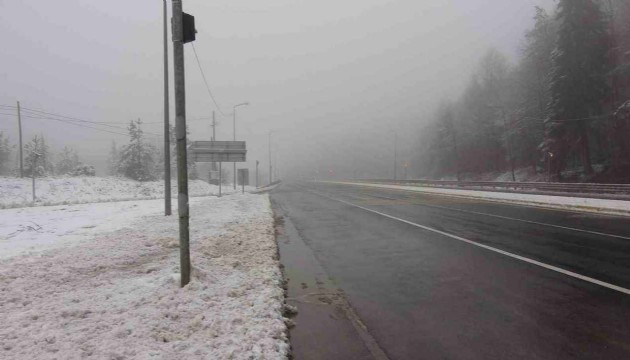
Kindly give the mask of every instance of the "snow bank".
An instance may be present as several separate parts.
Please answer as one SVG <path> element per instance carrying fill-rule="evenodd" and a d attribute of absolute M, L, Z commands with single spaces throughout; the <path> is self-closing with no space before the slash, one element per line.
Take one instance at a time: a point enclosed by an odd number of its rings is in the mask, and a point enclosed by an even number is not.
<path fill-rule="evenodd" d="M 493 192 L 476 190 L 455 189 L 432 187 L 412 186 L 380 184 L 345 182 L 334 182 L 330 181 L 328 183 L 400 190 L 435 194 L 468 198 L 480 198 L 487 201 L 491 201 L 513 203 L 532 206 L 591 212 L 616 215 L 630 216 L 630 201 L 587 198 L 514 193 Z"/>
<path fill-rule="evenodd" d="M 163 206 L 163 200 L 147 200 L 145 201 L 111 202 L 105 203 L 21 208 L 0 210 L 0 259 L 26 253 L 35 254 L 49 249 L 68 245 L 74 242 L 86 239 L 101 233 L 115 231 L 134 224 L 142 216 L 160 213 Z"/>
<path fill-rule="evenodd" d="M 164 198 L 164 185 L 163 181 L 139 182 L 129 179 L 113 177 L 73 177 L 71 178 L 36 178 L 36 205 L 48 205 L 71 204 L 131 200 L 140 200 Z M 32 186 L 31 179 L 25 178 L 11 178 L 1 177 L 0 182 L 0 208 L 8 208 L 32 206 Z M 189 185 L 189 196 L 199 196 L 218 195 L 219 187 L 200 180 L 190 180 Z M 231 186 L 223 186 L 222 193 L 227 194 L 235 192 Z M 177 197 L 176 181 L 172 181 L 172 196 Z"/>
<path fill-rule="evenodd" d="M 26 250 L 0 262 L 0 359 L 81 359 L 87 357 L 98 359 L 285 359 L 289 348 L 283 315 L 283 293 L 273 227 L 273 220 L 267 195 L 244 194 L 225 197 L 198 198 L 191 201 L 191 250 L 194 276 L 187 288 L 179 288 L 179 261 L 177 216 L 164 217 L 154 201 L 138 201 L 136 211 L 129 211 L 130 202 L 68 206 L 64 211 L 77 211 L 80 219 L 66 236 L 83 238 L 34 255 Z M 34 219 L 44 217 L 43 210 L 54 213 L 57 207 L 0 210 L 3 218 L 27 218 L 30 211 Z M 110 218 L 119 230 L 105 233 L 98 227 Z M 120 213 L 128 214 L 126 223 L 107 214 L 117 207 Z M 96 226 L 86 228 L 83 224 L 90 224 L 90 217 Z"/>

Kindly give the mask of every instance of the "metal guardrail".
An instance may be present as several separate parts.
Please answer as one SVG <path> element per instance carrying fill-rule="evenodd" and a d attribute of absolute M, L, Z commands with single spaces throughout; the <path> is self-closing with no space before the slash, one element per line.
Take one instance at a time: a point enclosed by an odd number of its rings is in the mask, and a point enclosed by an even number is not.
<path fill-rule="evenodd" d="M 411 180 L 400 180 L 366 179 L 357 181 L 362 182 L 416 186 L 478 190 L 523 193 L 562 196 L 582 197 L 625 200 L 630 200 L 630 184 L 607 184 L 585 183 L 559 183 L 537 182 L 503 182 L 481 181 L 454 181 L 432 180 L 415 179 Z"/>

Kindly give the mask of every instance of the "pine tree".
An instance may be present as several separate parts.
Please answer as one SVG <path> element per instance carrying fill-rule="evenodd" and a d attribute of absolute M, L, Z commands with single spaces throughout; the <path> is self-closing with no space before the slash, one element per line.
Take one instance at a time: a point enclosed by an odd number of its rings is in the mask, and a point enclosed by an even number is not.
<path fill-rule="evenodd" d="M 522 58 L 516 73 L 517 92 L 516 97 L 516 115 L 517 121 L 515 125 L 513 147 L 515 157 L 523 163 L 530 164 L 535 172 L 537 163 L 542 159 L 538 146 L 544 139 L 544 119 L 549 116 L 548 106 L 551 101 L 550 90 L 550 85 L 552 65 L 551 56 L 556 44 L 557 30 L 557 22 L 542 8 L 536 7 L 535 23 L 533 28 L 525 34 L 525 46 L 522 54 Z"/>
<path fill-rule="evenodd" d="M 130 137 L 130 142 L 121 149 L 118 165 L 118 172 L 124 176 L 139 181 L 150 181 L 156 179 L 155 168 L 154 151 L 153 147 L 144 141 L 143 134 L 141 127 L 142 122 L 138 120 L 136 121 L 131 121 L 128 129 Z"/>
<path fill-rule="evenodd" d="M 40 136 L 41 140 L 41 152 L 42 154 L 40 159 L 42 168 L 44 169 L 44 176 L 54 174 L 55 169 L 53 163 L 53 157 L 45 138 L 42 133 Z"/>
<path fill-rule="evenodd" d="M 43 176 L 48 175 L 45 164 L 47 164 L 48 153 L 48 149 L 43 136 L 35 135 L 24 147 L 24 151 L 26 155 L 24 159 L 24 170 L 25 176 L 32 176 L 34 171 L 36 176 Z"/>
<path fill-rule="evenodd" d="M 610 1 L 606 3 L 609 19 L 610 44 L 609 49 L 609 62 L 612 68 L 610 75 L 611 93 L 610 102 L 614 111 L 613 121 L 609 121 L 608 132 L 610 141 L 612 165 L 618 169 L 627 168 L 630 164 L 630 143 L 628 139 L 630 135 L 630 2 L 624 1 Z"/>
<path fill-rule="evenodd" d="M 65 145 L 59 155 L 59 160 L 57 163 L 56 170 L 58 175 L 67 175 L 73 173 L 74 171 L 80 163 L 79 158 L 77 152 L 72 148 Z"/>
<path fill-rule="evenodd" d="M 426 151 L 429 159 L 427 166 L 432 174 L 439 177 L 449 174 L 455 173 L 460 180 L 460 158 L 453 105 L 449 102 L 443 102 L 440 106 L 434 116 L 434 122 L 431 127 L 425 129 L 425 132 L 430 132 L 431 134 Z"/>
<path fill-rule="evenodd" d="M 10 172 L 10 162 L 11 150 L 12 148 L 9 142 L 9 138 L 5 136 L 1 130 L 0 133 L 0 175 L 8 175 Z"/>
<path fill-rule="evenodd" d="M 118 170 L 119 156 L 117 146 L 115 140 L 112 140 L 112 145 L 111 143 L 110 151 L 108 157 L 108 164 L 107 169 L 108 175 L 113 176 L 119 174 Z"/>
<path fill-rule="evenodd" d="M 606 95 L 607 49 L 607 37 L 604 21 L 598 4 L 592 0 L 560 0 L 558 6 L 558 15 L 559 27 L 557 45 L 552 57 L 553 70 L 550 89 L 551 93 L 550 115 L 546 122 L 546 138 L 542 145 L 543 150 L 548 151 L 554 154 L 552 165 L 555 172 L 559 175 L 571 153 L 577 150 L 587 176 L 593 173 L 589 143 L 589 133 L 594 125 L 590 121 L 574 120 L 589 118 L 601 114 L 601 102 Z"/>

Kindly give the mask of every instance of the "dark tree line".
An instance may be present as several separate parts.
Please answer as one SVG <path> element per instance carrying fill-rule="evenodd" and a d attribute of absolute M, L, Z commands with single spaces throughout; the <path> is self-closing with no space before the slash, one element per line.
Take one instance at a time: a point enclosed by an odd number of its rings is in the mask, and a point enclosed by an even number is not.
<path fill-rule="evenodd" d="M 445 176 L 476 178 L 482 174 L 506 172 L 514 166 L 518 169 L 529 168 L 529 174 L 549 172 L 554 180 L 604 180 L 601 173 L 622 175 L 626 180 L 630 178 L 630 147 L 627 143 L 630 133 L 630 3 L 617 0 L 604 1 L 590 0 L 559 0 L 553 15 L 537 7 L 533 26 L 524 36 L 521 56 L 516 64 L 512 64 L 498 51 L 491 49 L 484 54 L 462 95 L 456 99 L 442 102 L 429 123 L 421 132 L 420 168 L 426 169 L 422 176 L 440 177 Z M 600 174 L 596 175 L 595 166 Z"/>

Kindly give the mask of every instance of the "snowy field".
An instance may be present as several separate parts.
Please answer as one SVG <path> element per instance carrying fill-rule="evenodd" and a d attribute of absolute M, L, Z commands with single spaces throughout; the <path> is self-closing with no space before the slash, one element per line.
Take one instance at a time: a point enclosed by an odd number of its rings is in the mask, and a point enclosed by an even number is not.
<path fill-rule="evenodd" d="M 228 197 L 191 198 L 191 250 L 193 270 L 192 282 L 183 289 L 179 288 L 178 216 L 163 217 L 161 200 L 134 201 L 11 209 L 0 210 L 0 358 L 5 359 L 273 359 L 286 359 L 289 348 L 283 309 L 284 298 L 274 235 L 273 221 L 268 195 L 236 194 Z"/>
<path fill-rule="evenodd" d="M 62 178 L 45 177 L 36 179 L 36 200 L 35 205 L 54 205 L 133 200 L 159 199 L 164 197 L 164 181 L 140 182 L 123 178 L 111 177 L 84 177 Z M 32 206 L 32 183 L 30 178 L 16 178 L 0 177 L 0 208 L 10 208 Z M 218 195 L 219 187 L 200 180 L 190 180 L 189 185 L 189 196 L 199 196 Z M 235 192 L 232 185 L 222 186 L 222 194 L 228 194 Z M 177 197 L 176 180 L 172 180 L 172 196 Z M 246 186 L 246 190 L 252 188 Z M 241 191 L 240 187 L 235 191 Z"/>

